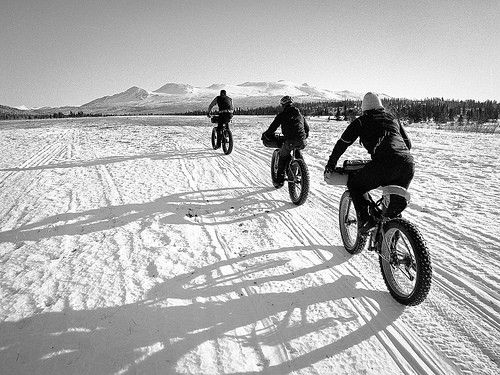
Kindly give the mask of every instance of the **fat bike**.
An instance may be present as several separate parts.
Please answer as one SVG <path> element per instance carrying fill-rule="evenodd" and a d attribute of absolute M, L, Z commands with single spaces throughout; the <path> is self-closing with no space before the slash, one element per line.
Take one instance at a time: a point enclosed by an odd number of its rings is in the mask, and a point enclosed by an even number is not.
<path fill-rule="evenodd" d="M 358 231 L 358 219 L 349 190 L 345 190 L 340 199 L 339 208 L 339 224 L 341 236 L 345 249 L 352 254 L 360 253 L 367 245 L 368 250 L 377 253 L 383 279 L 392 297 L 400 303 L 405 305 L 412 306 L 422 303 L 428 295 L 431 286 L 432 274 L 432 267 L 430 254 L 424 238 L 416 226 L 408 220 L 401 216 L 409 201 L 410 195 L 406 189 L 395 185 L 382 186 L 382 198 L 375 200 L 370 192 L 369 211 L 375 225 L 368 233 L 362 234 Z M 325 181 L 330 184 L 335 185 L 347 184 L 348 178 L 365 165 L 369 161 L 363 160 L 345 160 L 343 167 L 337 167 L 335 171 L 325 175 Z"/>

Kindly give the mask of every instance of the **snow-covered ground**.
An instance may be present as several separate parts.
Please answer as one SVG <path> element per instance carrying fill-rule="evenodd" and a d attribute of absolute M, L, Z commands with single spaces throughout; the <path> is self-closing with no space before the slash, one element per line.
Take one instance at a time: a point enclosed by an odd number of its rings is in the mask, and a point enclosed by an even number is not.
<path fill-rule="evenodd" d="M 286 188 L 275 190 L 270 183 L 271 150 L 261 146 L 260 136 L 272 119 L 268 117 L 235 117 L 232 126 L 236 146 L 229 157 L 210 147 L 211 125 L 206 117 L 122 117 L 0 122 L 0 374 L 344 374 L 498 374 L 500 370 L 500 223 L 500 137 L 496 135 L 455 133 L 409 127 L 418 169 L 410 189 L 413 201 L 404 214 L 417 225 L 427 240 L 434 264 L 433 284 L 427 300 L 417 307 L 404 307 L 393 300 L 385 288 L 375 255 L 367 251 L 352 257 L 342 247 L 337 220 L 339 199 L 343 188 L 325 185 L 321 174 L 330 151 L 346 123 L 310 118 L 311 136 L 304 154 L 311 173 L 311 191 L 307 202 L 298 208 L 290 202 Z M 367 156 L 358 144 L 349 148 L 344 157 Z"/>

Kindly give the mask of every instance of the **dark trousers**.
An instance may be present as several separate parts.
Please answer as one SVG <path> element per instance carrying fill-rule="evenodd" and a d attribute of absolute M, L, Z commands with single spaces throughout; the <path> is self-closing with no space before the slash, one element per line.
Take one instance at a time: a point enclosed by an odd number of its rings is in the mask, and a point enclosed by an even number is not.
<path fill-rule="evenodd" d="M 217 134 L 217 146 L 220 147 L 221 143 L 222 136 L 222 132 L 224 124 L 228 124 L 228 129 L 229 127 L 229 123 L 231 119 L 233 116 L 233 114 L 228 112 L 222 112 L 224 113 L 219 113 L 218 117 Z"/>
<path fill-rule="evenodd" d="M 378 187 L 388 185 L 397 185 L 407 189 L 414 175 L 414 166 L 413 157 L 409 155 L 407 156 L 395 156 L 389 160 L 382 160 L 372 161 L 365 166 L 349 178 L 347 185 L 349 191 L 356 211 L 361 221 L 366 221 L 369 216 L 368 208 L 369 204 L 369 200 L 367 192 Z"/>
<path fill-rule="evenodd" d="M 286 167 L 291 158 L 291 152 L 296 148 L 303 149 L 306 145 L 306 141 L 301 139 L 285 139 L 280 149 L 278 164 L 278 168 L 277 173 L 279 179 L 281 175 L 284 176 L 285 170 Z"/>

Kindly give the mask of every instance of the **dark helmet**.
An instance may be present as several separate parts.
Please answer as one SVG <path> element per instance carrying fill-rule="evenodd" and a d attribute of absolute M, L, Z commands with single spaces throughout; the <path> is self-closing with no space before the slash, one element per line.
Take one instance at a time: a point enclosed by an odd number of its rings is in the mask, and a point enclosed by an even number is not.
<path fill-rule="evenodd" d="M 225 96 L 226 94 L 226 90 L 221 90 L 220 93 L 220 95 Z"/>
<path fill-rule="evenodd" d="M 282 106 L 289 105 L 293 103 L 293 100 L 291 96 L 285 95 L 287 96 L 282 97 L 280 101 L 280 103 Z"/>

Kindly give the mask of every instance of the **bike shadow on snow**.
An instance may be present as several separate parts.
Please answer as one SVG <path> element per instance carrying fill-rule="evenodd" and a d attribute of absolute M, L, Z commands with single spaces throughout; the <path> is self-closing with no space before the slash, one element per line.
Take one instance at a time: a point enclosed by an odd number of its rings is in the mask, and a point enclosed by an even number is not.
<path fill-rule="evenodd" d="M 292 272 L 284 266 L 292 252 L 324 250 L 334 252 L 332 247 L 311 246 L 284 248 L 259 252 L 242 259 L 224 260 L 174 277 L 158 284 L 150 290 L 144 300 L 119 306 L 78 310 L 72 309 L 67 300 L 62 311 L 40 313 L 15 322 L 7 321 L 0 323 L 0 362 L 7 373 L 26 374 L 34 373 L 55 375 L 71 373 L 121 374 L 156 373 L 180 374 L 189 370 L 182 365 L 204 351 L 211 356 L 207 345 L 219 346 L 221 353 L 239 343 L 243 362 L 256 361 L 253 367 L 260 371 L 224 372 L 230 374 L 287 373 L 301 370 L 327 358 L 334 360 L 335 356 L 382 333 L 401 316 L 405 308 L 398 304 L 385 292 L 357 287 L 359 277 L 339 274 L 333 282 L 321 285 L 314 285 L 290 292 L 283 291 L 279 285 L 299 277 L 339 266 L 342 262 L 333 256 L 323 263 Z M 327 337 L 327 344 L 316 343 L 315 348 L 301 355 L 293 347 L 293 340 L 323 332 L 338 333 Z M 289 352 L 288 359 L 280 363 L 270 363 L 261 351 L 262 346 L 277 347 Z M 308 312 L 331 304 L 332 316 L 317 318 Z M 370 314 L 354 307 L 353 299 L 362 304 L 379 305 Z M 227 357 L 217 359 L 227 367 L 240 359 L 226 352 Z M 231 341 L 233 346 L 223 346 L 225 340 Z M 297 314 L 301 317 L 299 321 L 291 318 Z M 265 324 L 275 326 L 266 330 Z M 274 282 L 277 288 L 272 292 Z M 250 260 L 256 263 L 249 266 Z"/>
<path fill-rule="evenodd" d="M 14 229 L 0 232 L 0 242 L 9 242 L 38 241 L 42 239 L 65 235 L 81 235 L 108 230 L 126 225 L 138 221 L 143 229 L 156 222 L 163 225 L 202 225 L 206 226 L 237 223 L 258 218 L 270 214 L 274 214 L 296 207 L 286 201 L 267 198 L 265 194 L 277 190 L 272 187 L 237 187 L 183 192 L 178 193 L 156 199 L 150 202 L 114 205 L 78 212 L 66 212 L 51 216 L 37 222 L 23 225 Z"/>

